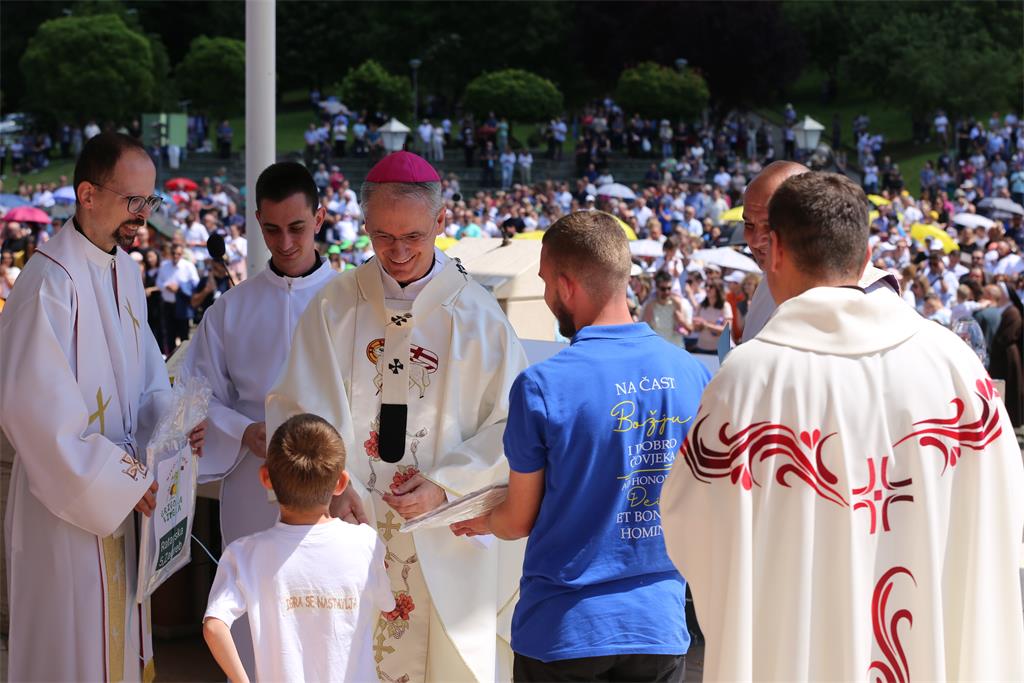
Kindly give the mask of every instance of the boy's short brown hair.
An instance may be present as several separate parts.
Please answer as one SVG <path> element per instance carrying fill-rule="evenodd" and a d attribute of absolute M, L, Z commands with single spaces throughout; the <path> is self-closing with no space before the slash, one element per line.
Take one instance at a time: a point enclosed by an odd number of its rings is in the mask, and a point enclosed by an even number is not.
<path fill-rule="evenodd" d="M 280 504 L 293 509 L 310 509 L 330 503 L 337 483 L 344 469 L 346 454 L 344 444 L 339 434 L 329 423 L 319 416 L 306 413 L 293 416 L 278 427 L 268 444 L 266 464 L 275 495 Z"/>

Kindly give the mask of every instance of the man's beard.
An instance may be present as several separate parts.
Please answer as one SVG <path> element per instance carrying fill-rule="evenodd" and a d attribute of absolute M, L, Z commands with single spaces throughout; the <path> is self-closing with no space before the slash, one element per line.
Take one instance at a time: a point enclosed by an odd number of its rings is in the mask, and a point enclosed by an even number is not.
<path fill-rule="evenodd" d="M 553 311 L 559 326 L 559 333 L 564 337 L 571 339 L 577 333 L 571 314 L 566 311 L 560 300 L 555 302 L 555 309 Z"/>
<path fill-rule="evenodd" d="M 136 237 L 137 230 L 144 225 L 144 221 L 125 221 L 120 224 L 114 235 L 115 240 L 120 247 L 125 251 L 129 251 L 134 244 Z"/>

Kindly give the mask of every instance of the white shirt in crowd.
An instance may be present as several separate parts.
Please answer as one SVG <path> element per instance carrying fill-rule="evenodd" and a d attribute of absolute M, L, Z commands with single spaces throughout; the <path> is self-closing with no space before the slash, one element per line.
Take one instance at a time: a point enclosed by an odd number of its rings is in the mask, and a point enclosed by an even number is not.
<path fill-rule="evenodd" d="M 200 279 L 195 266 L 185 258 L 181 258 L 176 264 L 171 260 L 164 260 L 161 264 L 157 276 L 157 285 L 161 290 L 162 300 L 168 303 L 175 303 L 175 293 L 165 288 L 172 281 L 178 283 L 179 291 L 190 295 Z"/>
<path fill-rule="evenodd" d="M 198 222 L 194 222 L 180 230 L 195 261 L 199 262 L 208 258 L 208 253 L 205 246 L 194 246 L 195 243 L 205 244 L 209 238 L 209 233 L 204 225 Z"/>
<path fill-rule="evenodd" d="M 551 126 L 553 136 L 556 142 L 564 142 L 568 131 L 567 124 L 561 120 L 556 120 Z"/>
<path fill-rule="evenodd" d="M 245 259 L 247 255 L 247 240 L 243 235 L 236 238 L 228 237 L 225 241 L 226 253 L 229 264 L 235 264 Z"/>
<path fill-rule="evenodd" d="M 1024 258 L 1017 254 L 1010 253 L 998 261 L 992 272 L 996 275 L 1006 275 L 1011 276 L 1024 272 Z"/>
<path fill-rule="evenodd" d="M 384 565 L 385 547 L 372 527 L 335 520 L 317 525 L 290 525 L 279 522 L 273 527 L 232 542 L 224 551 L 211 592 L 205 618 L 216 618 L 229 625 L 244 614 L 248 615 L 256 658 L 257 680 L 276 681 L 372 681 L 377 679 L 372 649 L 372 635 L 381 611 L 395 610 L 395 601 Z"/>
<path fill-rule="evenodd" d="M 429 144 L 433 133 L 433 126 L 428 122 L 424 122 L 418 126 L 418 133 L 420 137 L 424 144 Z"/>

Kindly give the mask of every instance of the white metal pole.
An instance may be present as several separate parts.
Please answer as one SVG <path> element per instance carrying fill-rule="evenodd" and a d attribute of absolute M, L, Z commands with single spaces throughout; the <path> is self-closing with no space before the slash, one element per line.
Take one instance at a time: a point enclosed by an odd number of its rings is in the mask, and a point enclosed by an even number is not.
<path fill-rule="evenodd" d="M 265 269 L 269 254 L 256 218 L 255 185 L 260 172 L 276 161 L 276 0 L 246 0 L 246 111 L 245 164 L 247 195 L 246 200 L 246 236 L 248 244 L 247 269 L 250 277 Z"/>

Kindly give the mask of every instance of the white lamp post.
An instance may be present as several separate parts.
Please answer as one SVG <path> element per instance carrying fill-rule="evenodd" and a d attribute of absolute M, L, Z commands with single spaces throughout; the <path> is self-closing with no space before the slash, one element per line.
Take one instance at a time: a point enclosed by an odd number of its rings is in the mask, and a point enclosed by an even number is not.
<path fill-rule="evenodd" d="M 403 149 L 406 138 L 411 129 L 392 117 L 386 124 L 379 129 L 384 148 L 390 153 Z"/>
<path fill-rule="evenodd" d="M 801 150 L 812 150 L 816 149 L 825 126 L 808 116 L 805 116 L 804 120 L 794 126 L 795 142 L 796 147 Z"/>

